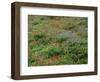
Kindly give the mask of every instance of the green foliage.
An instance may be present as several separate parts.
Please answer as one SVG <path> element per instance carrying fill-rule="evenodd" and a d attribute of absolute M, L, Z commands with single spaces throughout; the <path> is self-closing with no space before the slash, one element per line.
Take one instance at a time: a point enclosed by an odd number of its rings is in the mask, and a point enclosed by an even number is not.
<path fill-rule="evenodd" d="M 37 43 L 38 44 L 48 44 L 48 42 L 52 39 L 49 37 L 47 37 L 43 34 L 37 34 L 33 36 L 33 41 L 34 39 Z"/>
<path fill-rule="evenodd" d="M 84 64 L 88 63 L 84 61 L 84 59 L 85 61 L 87 57 L 87 44 L 85 42 L 84 44 L 82 43 L 72 43 L 68 48 L 68 54 L 70 54 L 70 57 L 73 59 L 74 63 L 83 63 L 83 61 L 85 62 L 84 63 Z M 83 46 L 81 45 L 83 44 Z"/>
<path fill-rule="evenodd" d="M 66 38 L 62 37 L 58 37 L 60 38 L 57 38 L 57 41 L 61 43 L 64 41 L 66 41 Z"/>
<path fill-rule="evenodd" d="M 44 38 L 46 37 L 42 34 L 36 34 L 38 35 L 34 35 L 34 40 L 39 40 Z"/>
<path fill-rule="evenodd" d="M 49 58 L 55 55 L 61 56 L 65 54 L 64 53 L 62 49 L 60 48 L 52 48 L 46 52 L 47 56 L 48 54 L 48 58 Z"/>
<path fill-rule="evenodd" d="M 68 33 L 64 32 L 62 33 L 60 33 L 57 37 L 57 41 L 61 43 L 67 40 L 68 38 Z"/>
<path fill-rule="evenodd" d="M 73 64 L 87 64 L 88 60 L 88 56 L 87 47 L 88 43 L 87 42 L 88 35 L 87 32 L 87 18 L 83 17 L 65 17 L 47 16 L 29 16 L 28 21 L 28 40 L 28 66 L 35 66 L 52 65 L 56 65 Z"/>
<path fill-rule="evenodd" d="M 54 19 L 56 17 L 52 16 L 49 16 L 49 19 Z"/>

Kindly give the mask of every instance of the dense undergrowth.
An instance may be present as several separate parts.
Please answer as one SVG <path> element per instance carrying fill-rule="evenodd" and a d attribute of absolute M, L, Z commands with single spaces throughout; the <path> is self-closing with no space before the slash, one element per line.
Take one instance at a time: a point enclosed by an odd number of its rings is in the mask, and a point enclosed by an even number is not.
<path fill-rule="evenodd" d="M 83 17 L 67 17 L 45 16 L 35 16 L 29 15 L 28 18 L 28 66 L 37 66 L 52 65 L 56 65 L 73 64 L 85 64 L 89 63 L 87 61 L 88 57 L 87 50 L 87 37 L 88 39 L 87 32 L 87 18 Z"/>

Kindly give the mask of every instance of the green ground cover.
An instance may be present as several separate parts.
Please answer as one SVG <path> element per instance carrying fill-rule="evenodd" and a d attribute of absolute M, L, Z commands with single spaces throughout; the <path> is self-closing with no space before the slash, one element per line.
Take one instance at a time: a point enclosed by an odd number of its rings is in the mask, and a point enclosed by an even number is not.
<path fill-rule="evenodd" d="M 45 16 L 35 16 L 29 15 L 28 18 L 28 66 L 38 66 L 53 65 L 57 65 L 74 64 L 87 64 L 88 62 L 87 44 L 88 44 L 87 38 L 88 40 L 87 31 L 88 28 L 87 23 L 88 23 L 87 18 L 83 17 L 69 17 Z"/>

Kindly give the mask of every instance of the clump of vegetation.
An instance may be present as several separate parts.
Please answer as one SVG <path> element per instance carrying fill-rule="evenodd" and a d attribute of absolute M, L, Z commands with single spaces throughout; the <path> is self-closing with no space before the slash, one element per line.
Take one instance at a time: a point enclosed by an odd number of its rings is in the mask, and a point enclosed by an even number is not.
<path fill-rule="evenodd" d="M 53 65 L 57 65 L 74 64 L 87 64 L 88 60 L 88 59 L 87 44 L 88 46 L 87 40 L 88 36 L 87 35 L 87 22 L 88 22 L 86 17 L 64 17 L 58 16 L 60 17 L 54 16 L 35 16 L 29 15 L 28 20 L 28 66 L 36 66 Z"/>
<path fill-rule="evenodd" d="M 45 35 L 41 34 L 38 34 L 33 36 L 35 40 L 39 40 L 45 38 Z"/>
<path fill-rule="evenodd" d="M 51 48 L 51 49 L 46 52 L 46 53 L 48 56 L 48 58 L 55 56 L 53 55 L 60 56 L 64 55 L 63 50 L 60 48 Z"/>
<path fill-rule="evenodd" d="M 66 41 L 68 38 L 68 33 L 66 32 L 62 32 L 64 33 L 60 33 L 57 37 L 57 41 L 61 43 L 64 41 Z"/>
<path fill-rule="evenodd" d="M 73 59 L 74 63 L 81 63 L 79 64 L 83 63 L 83 64 L 87 63 L 87 61 L 82 60 L 87 58 L 87 44 L 85 43 L 69 43 L 72 45 L 69 45 L 68 50 L 68 54 L 70 54 L 70 57 Z M 82 45 L 84 46 L 81 46 Z M 83 61 L 84 61 L 85 62 L 83 62 Z"/>

